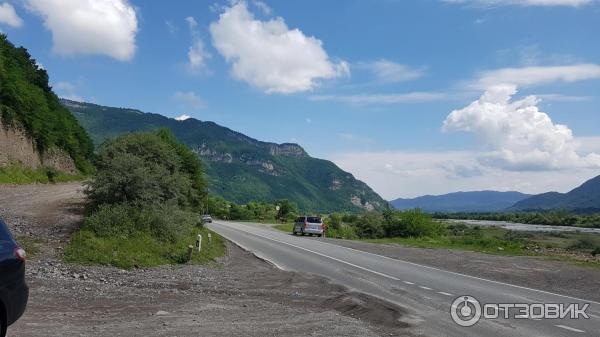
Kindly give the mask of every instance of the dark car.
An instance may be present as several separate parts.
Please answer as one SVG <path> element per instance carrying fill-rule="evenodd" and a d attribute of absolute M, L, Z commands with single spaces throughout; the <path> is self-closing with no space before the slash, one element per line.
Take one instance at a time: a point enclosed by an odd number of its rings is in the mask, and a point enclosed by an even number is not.
<path fill-rule="evenodd" d="M 8 327 L 18 319 L 24 313 L 28 300 L 29 290 L 25 280 L 25 261 L 26 253 L 16 242 L 13 238 L 4 222 L 0 218 L 0 337 L 4 337 Z"/>

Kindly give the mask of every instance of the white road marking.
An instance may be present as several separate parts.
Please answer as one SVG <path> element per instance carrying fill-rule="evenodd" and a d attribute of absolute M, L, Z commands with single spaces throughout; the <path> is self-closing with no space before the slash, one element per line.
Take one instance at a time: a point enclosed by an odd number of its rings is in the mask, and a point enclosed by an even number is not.
<path fill-rule="evenodd" d="M 423 286 L 419 286 L 419 288 L 427 290 L 434 290 L 431 288 Z"/>
<path fill-rule="evenodd" d="M 410 285 L 414 285 L 415 283 L 407 281 L 403 281 L 404 283 Z"/>
<path fill-rule="evenodd" d="M 454 296 L 453 294 L 445 292 L 440 291 L 440 292 L 437 293 L 447 296 Z"/>
<path fill-rule="evenodd" d="M 556 296 L 573 300 L 596 304 L 600 306 L 600 302 L 592 301 L 566 295 L 563 295 L 551 292 L 507 283 L 483 278 L 459 273 L 445 270 L 434 267 L 424 265 L 381 255 L 343 246 L 323 241 L 319 241 L 320 243 L 361 253 L 408 264 L 431 270 L 433 270 L 472 279 L 483 281 L 515 288 L 525 290 Z M 272 241 L 289 245 L 296 246 L 284 242 L 269 238 L 253 233 L 246 231 L 244 232 L 268 239 Z M 236 223 L 237 225 L 241 225 L 247 227 L 251 227 L 240 223 Z M 318 254 L 329 258 L 336 259 L 319 253 Z M 281 234 L 281 232 L 275 232 L 275 230 L 269 230 L 272 232 Z M 357 266 L 361 269 L 364 267 Z M 234 228 L 238 230 L 240 228 Z M 344 260 L 343 263 L 347 263 Z M 387 278 L 390 275 L 386 275 Z M 300 248 L 306 250 L 306 249 L 299 247 Z"/>
<path fill-rule="evenodd" d="M 554 325 L 557 327 L 567 330 L 579 333 L 585 333 L 585 331 L 571 327 L 564 325 Z"/>

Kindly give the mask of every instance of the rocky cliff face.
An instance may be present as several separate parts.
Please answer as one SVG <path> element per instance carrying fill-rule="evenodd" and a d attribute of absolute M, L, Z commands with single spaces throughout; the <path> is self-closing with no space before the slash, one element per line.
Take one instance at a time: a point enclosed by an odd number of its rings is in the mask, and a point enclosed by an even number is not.
<path fill-rule="evenodd" d="M 43 153 L 39 153 L 36 148 L 34 143 L 26 133 L 18 128 L 6 126 L 0 122 L 0 167 L 4 167 L 16 163 L 20 163 L 25 166 L 31 168 L 37 168 L 43 166 L 50 166 L 67 173 L 76 173 L 77 170 L 73 160 L 62 150 L 53 148 Z"/>

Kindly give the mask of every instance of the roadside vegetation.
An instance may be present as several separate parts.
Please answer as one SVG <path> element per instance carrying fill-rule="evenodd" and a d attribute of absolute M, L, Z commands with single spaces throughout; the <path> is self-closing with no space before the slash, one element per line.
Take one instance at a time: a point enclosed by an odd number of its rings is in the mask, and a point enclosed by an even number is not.
<path fill-rule="evenodd" d="M 210 245 L 207 240 L 208 229 L 203 228 L 199 215 L 204 207 L 203 200 L 206 200 L 206 184 L 201 163 L 189 149 L 175 140 L 169 131 L 163 129 L 155 132 L 129 134 L 106 142 L 99 148 L 96 172 L 87 184 L 88 205 L 83 226 L 73 237 L 65 252 L 65 259 L 71 262 L 112 265 L 123 268 L 147 267 L 170 263 L 204 263 L 224 254 L 224 243 L 222 238 L 212 232 L 213 241 Z M 198 233 L 203 235 L 203 252 L 193 254 L 192 260 L 188 262 L 187 247 L 194 244 Z"/>
<path fill-rule="evenodd" d="M 529 232 L 513 231 L 497 227 L 482 227 L 459 223 L 444 223 L 417 209 L 402 211 L 388 210 L 382 213 L 347 214 L 333 213 L 323 218 L 326 225 L 326 237 L 353 240 L 360 240 L 374 243 L 389 244 L 397 244 L 411 247 L 445 249 L 454 249 L 498 255 L 521 256 L 539 256 L 554 259 L 564 260 L 587 265 L 600 266 L 600 235 L 574 232 L 570 233 L 554 232 Z M 292 224 L 278 224 L 273 227 L 287 233 L 292 233 Z"/>
<path fill-rule="evenodd" d="M 68 174 L 52 167 L 42 167 L 35 169 L 28 168 L 19 163 L 17 163 L 4 167 L 0 167 L 0 184 L 21 184 L 44 183 L 55 183 L 84 180 L 86 176 L 82 174 Z"/>
<path fill-rule="evenodd" d="M 242 221 L 253 221 L 267 223 L 284 223 L 293 221 L 300 213 L 297 204 L 286 199 L 277 200 L 269 203 L 265 202 L 250 202 L 244 205 L 240 205 L 226 200 L 220 197 L 210 196 L 208 199 L 208 204 L 207 208 L 209 213 L 213 216 L 222 219 Z"/>
<path fill-rule="evenodd" d="M 501 221 L 528 224 L 533 224 L 557 226 L 572 226 L 596 228 L 600 228 L 600 214 L 576 214 L 565 211 L 546 211 L 544 212 L 530 212 L 508 213 L 435 213 L 432 217 L 439 219 L 457 219 Z"/>

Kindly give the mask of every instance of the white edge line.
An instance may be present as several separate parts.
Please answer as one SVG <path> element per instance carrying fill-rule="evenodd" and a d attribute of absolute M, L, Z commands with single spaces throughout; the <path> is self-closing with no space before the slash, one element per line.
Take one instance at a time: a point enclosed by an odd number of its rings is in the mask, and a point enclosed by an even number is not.
<path fill-rule="evenodd" d="M 575 332 L 581 333 L 585 333 L 585 331 L 578 329 L 574 328 L 564 325 L 555 325 L 555 326 L 563 329 L 568 330 Z"/>
<path fill-rule="evenodd" d="M 410 285 L 414 285 L 415 283 L 407 281 L 403 281 L 403 283 Z"/>
<path fill-rule="evenodd" d="M 525 290 L 533 291 L 545 294 L 561 297 L 583 302 L 592 303 L 600 306 L 600 302 L 590 300 L 586 300 L 579 298 L 566 295 L 563 295 L 551 292 L 507 283 L 499 281 L 496 281 L 474 276 L 459 273 L 445 270 L 434 267 L 419 264 L 399 259 L 389 257 L 356 249 L 339 245 L 337 245 L 323 241 L 317 241 L 325 244 L 350 250 L 366 254 L 380 257 L 386 259 L 405 263 L 411 265 L 417 266 L 422 268 L 444 272 L 450 274 L 464 277 L 512 287 Z M 288 244 L 281 241 L 278 241 L 273 239 L 267 238 L 269 240 L 286 244 Z M 250 226 L 239 223 L 236 223 L 245 226 L 250 227 Z M 256 235 L 256 234 L 245 231 L 247 233 Z M 364 268 L 359 266 L 357 267 Z"/>
<path fill-rule="evenodd" d="M 434 289 L 424 286 L 419 286 L 419 288 L 427 290 L 432 290 Z"/>

